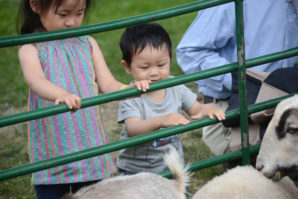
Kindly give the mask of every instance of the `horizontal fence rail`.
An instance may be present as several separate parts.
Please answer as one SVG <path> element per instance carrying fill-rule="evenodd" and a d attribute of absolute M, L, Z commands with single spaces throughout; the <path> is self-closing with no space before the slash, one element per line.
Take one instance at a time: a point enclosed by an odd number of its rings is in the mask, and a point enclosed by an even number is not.
<path fill-rule="evenodd" d="M 202 0 L 196 2 L 158 11 L 140 15 L 102 23 L 84 26 L 71 29 L 14 36 L 0 38 L 0 48 L 37 42 L 61 39 L 103 32 L 122 28 L 138 24 L 169 18 L 223 4 L 231 2 L 235 2 L 236 15 L 236 20 L 239 27 L 237 27 L 237 35 L 238 53 L 238 62 L 198 72 L 164 80 L 151 84 L 148 92 L 164 88 L 170 87 L 235 71 L 240 70 L 245 74 L 244 68 L 248 68 L 298 55 L 298 47 L 281 52 L 271 54 L 247 60 L 245 60 L 243 30 L 243 20 L 241 21 L 243 14 L 242 6 L 243 0 Z M 202 118 L 203 119 L 192 121 L 186 126 L 181 125 L 160 130 L 108 144 L 53 158 L 0 171 L 0 181 L 28 174 L 45 169 L 107 153 L 162 138 L 192 130 L 213 124 L 218 123 L 217 119 Z M 0 127 L 11 125 L 57 114 L 69 111 L 65 104 L 54 106 L 33 111 L 7 116 L 0 118 Z M 243 147 L 242 149 L 196 162 L 190 165 L 190 171 L 198 170 L 226 162 L 227 161 L 237 159 L 241 157 L 244 158 L 250 154 L 257 153 L 261 145 L 256 145 L 248 148 Z M 92 106 L 141 94 L 144 93 L 135 88 L 131 88 L 123 91 L 119 91 L 88 98 L 82 100 L 82 108 Z M 248 106 L 246 111 L 246 106 L 226 112 L 226 120 L 234 119 L 240 116 L 241 111 L 252 113 L 264 110 L 276 106 L 278 102 L 294 94 L 274 99 L 264 102 Z M 165 177 L 171 177 L 170 171 L 160 174 Z M 245 89 L 245 84 L 239 89 Z M 246 92 L 241 96 L 246 98 Z"/>
<path fill-rule="evenodd" d="M 150 84 L 150 88 L 148 92 L 156 90 L 190 82 L 226 73 L 236 71 L 236 63 L 225 65 L 198 72 L 183 75 L 165 80 Z M 61 104 L 50 107 L 39 109 L 34 111 L 21 113 L 13 115 L 1 117 L 0 120 L 0 127 L 6 126 L 32 120 L 65 112 L 70 111 L 65 104 Z M 89 106 L 106 103 L 111 101 L 118 100 L 129 97 L 141 94 L 143 91 L 139 91 L 135 88 L 130 88 L 122 91 L 118 91 L 97 96 L 84 99 L 83 98 L 81 107 L 85 108 Z M 283 52 L 281 54 L 275 53 L 268 55 L 256 58 L 246 60 L 246 66 L 247 68 L 255 66 L 261 64 L 263 64 L 297 55 L 298 55 L 298 46 L 297 48 L 293 48 Z"/>
<path fill-rule="evenodd" d="M 163 129 L 146 134 L 134 137 L 104 145 L 69 154 L 29 164 L 24 165 L 19 167 L 8 169 L 0 172 L 0 181 L 31 173 L 45 169 L 76 161 L 84 159 L 114 151 L 133 146 L 143 143 L 166 137 L 173 135 L 180 134 L 192 130 L 204 127 L 205 126 L 217 123 L 218 121 L 216 118 L 212 119 L 207 118 L 203 118 L 203 119 L 192 121 L 186 126 L 181 125 L 164 129 Z M 286 96 L 274 99 L 264 102 L 248 106 L 248 112 L 251 113 L 261 111 L 276 106 L 278 102 L 293 95 Z M 240 112 L 239 108 L 234 110 L 228 111 L 227 110 L 226 115 L 227 120 L 235 119 L 240 116 Z M 236 156 L 232 155 L 228 155 L 229 160 L 236 159 L 243 154 L 235 151 Z M 215 164 L 219 164 L 218 162 Z"/>
<path fill-rule="evenodd" d="M 108 31 L 123 28 L 130 26 L 139 24 L 168 18 L 181 15 L 211 7 L 231 2 L 235 0 L 202 0 L 199 1 L 171 8 L 161 10 L 145 14 L 135 16 L 107 22 L 97 24 L 82 26 L 81 27 L 55 31 L 38 33 L 29 34 L 25 35 L 4 37 L 0 38 L 0 47 L 6 47 L 37 42 L 55 40 L 62 39 L 79 36 Z"/>
<path fill-rule="evenodd" d="M 225 162 L 241 158 L 243 154 L 241 149 L 239 150 L 238 150 L 222 154 L 223 155 L 216 156 L 198 161 L 193 163 L 189 165 L 189 171 L 195 171 L 200 170 L 213 166 L 224 163 Z M 254 154 L 258 152 L 260 148 L 260 144 L 256 144 L 258 145 L 254 145 L 249 148 L 249 152 L 250 154 Z M 170 178 L 172 177 L 172 173 L 169 171 L 164 171 L 166 172 L 161 172 L 160 175 L 164 177 Z"/>

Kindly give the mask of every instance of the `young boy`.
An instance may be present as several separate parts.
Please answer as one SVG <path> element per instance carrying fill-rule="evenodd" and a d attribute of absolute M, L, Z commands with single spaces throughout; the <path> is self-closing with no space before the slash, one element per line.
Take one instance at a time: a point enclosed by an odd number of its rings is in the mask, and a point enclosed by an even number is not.
<path fill-rule="evenodd" d="M 197 96 L 183 85 L 173 87 L 159 90 L 143 94 L 139 97 L 120 101 L 118 115 L 118 122 L 123 124 L 123 129 L 120 136 L 121 139 L 148 133 L 163 128 L 179 125 L 186 125 L 190 122 L 180 112 L 181 108 L 193 119 L 197 119 L 208 116 L 212 119 L 214 115 L 220 120 L 226 119 L 223 111 L 215 108 L 214 106 L 207 104 L 201 104 L 196 100 Z M 121 62 L 127 73 L 132 75 L 135 80 L 150 80 L 153 82 L 168 79 L 170 74 L 170 65 L 172 54 L 172 45 L 168 34 L 160 25 L 152 23 L 139 25 L 127 28 L 123 34 L 120 41 L 120 47 L 122 51 L 123 59 Z M 117 164 L 120 175 L 137 173 L 143 171 L 155 173 L 167 170 L 166 166 L 161 155 L 165 153 L 169 145 L 173 145 L 183 159 L 183 153 L 180 135 L 176 135 L 121 150 L 118 155 Z"/>

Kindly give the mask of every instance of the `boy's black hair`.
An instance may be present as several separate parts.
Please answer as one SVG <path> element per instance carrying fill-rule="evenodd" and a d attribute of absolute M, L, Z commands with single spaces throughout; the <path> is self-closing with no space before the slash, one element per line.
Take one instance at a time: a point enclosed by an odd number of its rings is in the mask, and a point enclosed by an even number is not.
<path fill-rule="evenodd" d="M 161 49 L 165 43 L 168 50 L 170 58 L 172 57 L 172 46 L 170 38 L 168 34 L 164 28 L 160 25 L 155 23 L 150 23 L 148 24 L 142 24 L 131 27 L 128 27 L 122 35 L 120 41 L 120 46 L 122 53 L 122 58 L 129 66 L 131 63 L 131 61 L 134 54 L 142 52 L 143 49 L 148 45 L 156 49 Z"/>
<path fill-rule="evenodd" d="M 16 26 L 17 26 L 17 30 L 18 34 L 27 34 L 32 33 L 42 26 L 40 19 L 40 16 L 34 12 L 31 8 L 30 4 L 30 0 L 21 0 L 20 3 Z M 42 12 L 43 12 L 47 11 L 52 4 L 57 8 L 62 4 L 63 0 L 38 0 L 38 3 Z M 91 0 L 86 0 L 86 6 L 85 13 L 86 15 L 91 5 Z"/>

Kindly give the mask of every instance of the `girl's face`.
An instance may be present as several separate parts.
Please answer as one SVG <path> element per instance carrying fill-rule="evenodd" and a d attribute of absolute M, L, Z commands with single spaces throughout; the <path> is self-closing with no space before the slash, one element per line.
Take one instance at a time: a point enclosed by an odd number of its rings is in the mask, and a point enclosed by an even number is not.
<path fill-rule="evenodd" d="M 130 66 L 127 65 L 125 61 L 121 61 L 124 66 L 128 74 L 131 74 L 134 78 L 134 79 L 138 81 L 141 80 L 150 80 L 153 82 L 161 80 L 168 79 L 170 71 L 170 58 L 168 50 L 165 44 L 164 44 L 161 49 L 156 49 L 150 46 L 146 46 L 141 53 L 137 53 L 133 55 L 132 60 Z"/>
<path fill-rule="evenodd" d="M 42 29 L 41 31 L 51 31 L 70 28 L 79 27 L 82 23 L 84 16 L 86 5 L 86 1 L 84 0 L 63 0 L 62 4 L 58 7 L 54 6 L 56 5 L 51 5 L 49 9 L 44 12 L 39 11 L 37 8 L 37 12 L 33 9 L 37 14 L 39 14 L 42 25 L 45 30 Z"/>

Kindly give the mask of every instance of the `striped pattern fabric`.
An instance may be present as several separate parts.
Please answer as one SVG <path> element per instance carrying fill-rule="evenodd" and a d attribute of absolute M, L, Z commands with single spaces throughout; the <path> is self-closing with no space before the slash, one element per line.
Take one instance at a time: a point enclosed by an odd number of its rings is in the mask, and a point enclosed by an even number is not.
<path fill-rule="evenodd" d="M 54 157 L 109 143 L 107 134 L 102 120 L 99 105 L 78 110 L 73 113 L 68 112 L 28 122 L 30 163 Z M 35 44 L 38 50 L 40 62 L 46 78 L 58 86 L 83 98 L 85 98 L 98 95 L 98 87 L 95 81 L 95 75 L 92 60 L 92 47 L 87 36 L 39 43 Z M 32 179 L 33 184 L 57 184 L 83 182 L 103 179 L 113 174 L 117 171 L 112 153 L 75 162 L 34 173 Z M 47 101 L 30 90 L 29 95 L 29 110 L 34 110 L 45 107 L 53 106 L 54 102 Z"/>

